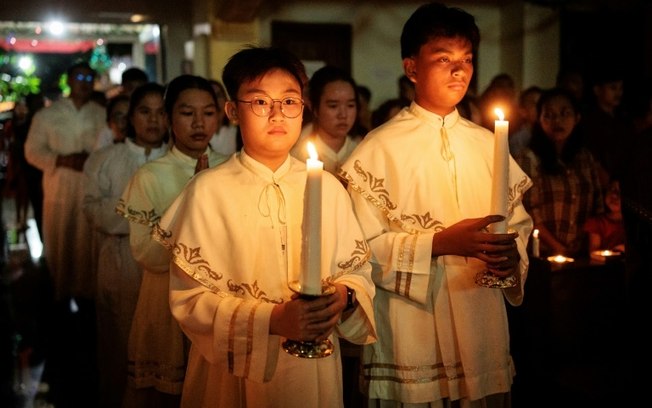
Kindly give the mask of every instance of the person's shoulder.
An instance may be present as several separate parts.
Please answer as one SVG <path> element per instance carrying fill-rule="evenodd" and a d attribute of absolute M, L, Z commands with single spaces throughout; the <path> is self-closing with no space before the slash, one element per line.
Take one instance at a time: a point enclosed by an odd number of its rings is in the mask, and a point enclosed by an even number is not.
<path fill-rule="evenodd" d="M 208 155 L 209 162 L 209 166 L 212 167 L 216 166 L 228 160 L 230 156 L 213 150 L 214 149 L 210 149 Z"/>

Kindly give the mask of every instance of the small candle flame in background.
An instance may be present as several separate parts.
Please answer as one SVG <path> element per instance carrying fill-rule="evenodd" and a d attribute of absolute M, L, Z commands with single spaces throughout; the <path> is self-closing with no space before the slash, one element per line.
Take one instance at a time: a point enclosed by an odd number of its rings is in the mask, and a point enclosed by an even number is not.
<path fill-rule="evenodd" d="M 534 229 L 532 235 L 533 239 L 532 240 L 532 255 L 536 258 L 540 257 L 540 246 L 539 235 L 539 231 L 538 229 Z"/>

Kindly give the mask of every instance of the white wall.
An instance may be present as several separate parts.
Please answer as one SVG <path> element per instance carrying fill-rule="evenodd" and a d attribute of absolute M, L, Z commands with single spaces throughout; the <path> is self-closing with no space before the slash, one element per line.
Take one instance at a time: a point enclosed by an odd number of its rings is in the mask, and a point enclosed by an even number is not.
<path fill-rule="evenodd" d="M 269 10 L 262 10 L 260 17 L 250 25 L 257 34 L 257 44 L 268 46 L 271 42 L 271 24 L 273 20 L 306 23 L 342 23 L 351 25 L 353 33 L 352 56 L 352 74 L 357 82 L 370 88 L 372 92 L 372 109 L 387 99 L 397 97 L 397 78 L 403 74 L 400 53 L 400 36 L 403 24 L 423 1 L 405 1 L 400 4 L 374 4 L 365 1 L 347 2 L 310 1 L 284 4 Z M 558 66 L 559 23 L 556 14 L 542 7 L 516 2 L 508 10 L 492 6 L 461 4 L 457 5 L 474 15 L 481 32 L 481 38 L 476 75 L 478 93 L 482 92 L 494 76 L 503 72 L 512 74 L 521 88 L 534 84 L 545 86 L 553 85 Z M 212 57 L 211 76 L 219 78 L 223 65 L 229 57 L 225 52 L 235 52 L 245 43 L 251 43 L 253 38 L 245 38 L 240 44 L 238 39 L 214 39 L 211 49 L 220 53 Z"/>

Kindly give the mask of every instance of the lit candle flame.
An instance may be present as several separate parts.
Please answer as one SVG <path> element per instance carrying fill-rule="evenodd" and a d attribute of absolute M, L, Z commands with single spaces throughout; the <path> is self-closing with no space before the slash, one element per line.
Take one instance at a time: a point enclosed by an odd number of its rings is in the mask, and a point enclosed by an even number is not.
<path fill-rule="evenodd" d="M 539 236 L 539 231 L 538 229 L 534 229 L 533 234 L 533 238 L 538 238 Z"/>
<path fill-rule="evenodd" d="M 603 250 L 601 253 L 602 256 L 609 256 L 613 255 L 613 252 L 610 250 Z"/>
<path fill-rule="evenodd" d="M 312 142 L 307 142 L 307 149 L 311 160 L 317 160 L 318 158 L 317 150 Z"/>
<path fill-rule="evenodd" d="M 504 114 L 501 108 L 495 108 L 494 112 L 498 117 L 500 121 L 503 121 L 504 119 Z"/>

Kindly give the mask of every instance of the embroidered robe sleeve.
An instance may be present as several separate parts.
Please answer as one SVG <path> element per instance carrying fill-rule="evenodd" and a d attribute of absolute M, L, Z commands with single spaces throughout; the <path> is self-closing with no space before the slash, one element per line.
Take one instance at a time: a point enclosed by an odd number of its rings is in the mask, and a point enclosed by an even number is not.
<path fill-rule="evenodd" d="M 168 273 L 170 258 L 166 249 L 152 239 L 152 229 L 161 217 L 160 208 L 162 199 L 157 192 L 156 188 L 161 182 L 154 173 L 142 167 L 135 174 L 126 188 L 118 204 L 116 210 L 129 220 L 129 236 L 132 253 L 138 264 L 152 273 Z"/>

